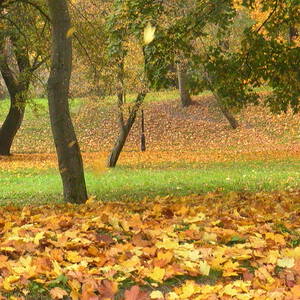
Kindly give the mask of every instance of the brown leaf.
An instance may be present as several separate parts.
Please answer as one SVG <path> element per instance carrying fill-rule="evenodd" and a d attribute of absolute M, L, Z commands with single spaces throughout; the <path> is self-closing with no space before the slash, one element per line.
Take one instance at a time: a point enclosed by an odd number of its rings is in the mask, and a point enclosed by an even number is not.
<path fill-rule="evenodd" d="M 96 237 L 97 241 L 109 245 L 113 243 L 114 243 L 114 241 L 111 236 L 110 236 L 107 234 L 97 234 Z"/>
<path fill-rule="evenodd" d="M 125 300 L 146 300 L 150 299 L 149 295 L 145 292 L 141 291 L 139 286 L 135 285 L 136 286 L 132 286 L 130 290 L 126 290 L 125 293 Z"/>
<path fill-rule="evenodd" d="M 148 247 L 152 246 L 152 242 L 148 239 L 146 235 L 142 233 L 141 233 L 134 235 L 132 238 L 132 244 L 138 247 Z"/>
<path fill-rule="evenodd" d="M 116 294 L 118 290 L 117 283 L 109 281 L 110 280 L 102 280 L 98 288 L 98 290 L 103 299 L 114 299 L 114 295 Z"/>
<path fill-rule="evenodd" d="M 58 287 L 54 287 L 56 288 L 52 288 L 50 291 L 50 294 L 53 299 L 63 299 L 63 297 L 68 295 L 68 293 L 64 290 Z"/>

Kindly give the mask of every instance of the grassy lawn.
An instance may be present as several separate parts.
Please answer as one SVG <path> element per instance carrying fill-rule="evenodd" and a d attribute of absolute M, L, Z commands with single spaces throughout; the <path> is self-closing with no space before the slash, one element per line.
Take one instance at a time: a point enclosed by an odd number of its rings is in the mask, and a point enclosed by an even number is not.
<path fill-rule="evenodd" d="M 152 169 L 146 168 L 135 168 L 120 166 L 113 170 L 109 170 L 101 174 L 87 169 L 86 176 L 87 185 L 90 195 L 96 195 L 97 199 L 106 200 L 130 200 L 135 201 L 147 197 L 171 195 L 178 196 L 208 192 L 216 190 L 227 193 L 231 191 L 272 191 L 299 188 L 300 176 L 300 162 L 296 160 L 287 160 L 273 162 L 253 161 L 249 162 L 211 163 L 200 166 L 185 164 L 171 166 Z M 62 201 L 62 190 L 60 178 L 56 170 L 50 169 L 46 171 L 42 171 L 35 169 L 19 169 L 14 171 L 0 171 L 0 184 L 3 188 L 0 197 L 1 204 L 12 203 L 25 204 L 52 203 Z"/>

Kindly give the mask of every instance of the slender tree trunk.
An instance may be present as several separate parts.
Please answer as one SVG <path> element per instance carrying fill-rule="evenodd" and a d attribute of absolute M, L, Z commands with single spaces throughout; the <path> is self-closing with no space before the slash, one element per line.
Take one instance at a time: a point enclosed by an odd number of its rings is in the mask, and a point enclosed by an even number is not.
<path fill-rule="evenodd" d="M 219 96 L 214 93 L 215 97 L 217 101 L 217 103 L 221 111 L 225 117 L 228 121 L 232 128 L 235 129 L 239 126 L 238 122 L 233 115 L 222 102 Z"/>
<path fill-rule="evenodd" d="M 191 97 L 187 88 L 186 83 L 187 79 L 186 70 L 185 66 L 184 66 L 179 63 L 178 62 L 177 67 L 178 85 L 179 89 L 182 107 L 187 107 L 191 105 L 192 103 Z"/>
<path fill-rule="evenodd" d="M 230 125 L 233 129 L 235 129 L 239 126 L 238 122 L 228 108 L 224 105 L 221 97 L 214 88 L 213 85 L 213 83 L 209 74 L 206 71 L 205 76 L 209 86 L 209 88 L 213 94 L 220 109 L 223 114 L 228 121 Z"/>
<path fill-rule="evenodd" d="M 127 126 L 123 126 L 125 127 L 120 128 L 120 132 L 116 142 L 110 154 L 108 161 L 108 167 L 112 168 L 116 166 L 118 160 L 122 150 L 124 146 L 130 130 Z M 131 126 L 131 128 L 133 124 L 132 122 Z"/>
<path fill-rule="evenodd" d="M 146 151 L 146 145 L 145 128 L 145 122 L 144 111 L 142 108 L 141 115 L 142 120 L 141 125 L 141 151 L 144 152 Z"/>
<path fill-rule="evenodd" d="M 145 93 L 140 93 L 137 97 L 135 101 L 135 103 L 132 109 L 126 122 L 125 124 L 124 119 L 124 118 L 121 105 L 122 103 L 122 95 L 118 95 L 119 101 L 119 124 L 120 130 L 119 135 L 115 144 L 110 154 L 108 159 L 107 166 L 111 168 L 115 167 L 119 158 L 121 152 L 124 146 L 131 129 L 136 119 L 136 116 L 139 109 L 146 95 Z"/>
<path fill-rule="evenodd" d="M 71 37 L 68 37 L 68 32 L 71 27 L 69 12 L 68 11 L 67 0 L 48 0 L 48 4 L 50 12 L 52 25 L 52 47 L 51 70 L 48 82 L 48 97 L 51 126 L 58 158 L 59 168 L 62 178 L 64 198 L 66 202 L 77 203 L 84 203 L 87 199 L 87 193 L 84 175 L 83 164 L 80 150 L 70 115 L 68 99 L 70 79 L 72 66 L 72 46 Z"/>

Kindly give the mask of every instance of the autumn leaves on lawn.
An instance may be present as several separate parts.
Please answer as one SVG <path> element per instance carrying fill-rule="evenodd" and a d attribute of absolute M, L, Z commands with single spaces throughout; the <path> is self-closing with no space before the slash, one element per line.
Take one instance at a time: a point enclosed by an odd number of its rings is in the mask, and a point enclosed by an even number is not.
<path fill-rule="evenodd" d="M 16 208 L 10 207 L 1 212 L 0 265 L 0 287 L 2 295 L 34 295 L 34 293 L 49 295 L 54 299 L 62 299 L 64 295 L 70 295 L 72 299 L 185 299 L 231 299 L 251 299 L 256 296 L 265 299 L 276 294 L 281 299 L 297 299 L 300 295 L 300 246 L 299 220 L 296 213 L 300 198 L 298 194 L 257 194 L 248 196 L 232 193 L 227 196 L 219 194 L 212 194 L 173 199 L 169 197 L 157 199 L 151 204 L 146 201 L 139 203 L 90 203 L 82 206 L 62 205 L 55 208 L 48 206 L 39 208 L 33 207 Z"/>

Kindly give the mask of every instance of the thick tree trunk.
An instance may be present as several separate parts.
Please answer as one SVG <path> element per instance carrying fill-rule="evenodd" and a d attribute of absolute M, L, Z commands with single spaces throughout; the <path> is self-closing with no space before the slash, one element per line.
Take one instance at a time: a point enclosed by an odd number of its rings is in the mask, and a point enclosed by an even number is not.
<path fill-rule="evenodd" d="M 178 84 L 180 95 L 182 107 L 187 107 L 191 105 L 192 103 L 191 97 L 187 88 L 186 83 L 187 80 L 186 69 L 183 65 L 179 64 L 177 64 L 177 68 Z"/>
<path fill-rule="evenodd" d="M 145 93 L 140 93 L 137 97 L 135 101 L 135 103 L 131 111 L 127 120 L 126 125 L 124 122 L 124 118 L 121 105 L 120 105 L 122 101 L 121 98 L 123 96 L 118 95 L 119 101 L 119 110 L 120 108 L 119 116 L 119 120 L 120 132 L 116 142 L 110 154 L 108 159 L 107 166 L 111 168 L 115 167 L 119 158 L 121 152 L 124 146 L 131 129 L 136 119 L 136 116 L 139 109 L 146 95 Z"/>
<path fill-rule="evenodd" d="M 48 0 L 48 4 L 50 11 L 52 26 L 52 47 L 51 70 L 48 82 L 48 97 L 51 126 L 58 158 L 59 168 L 62 178 L 64 198 L 66 202 L 77 203 L 84 203 L 87 199 L 87 195 L 82 158 L 78 143 L 70 115 L 68 99 L 70 79 L 72 66 L 72 46 L 71 37 L 68 37 L 68 32 L 71 27 L 69 14 L 66 0 Z"/>

